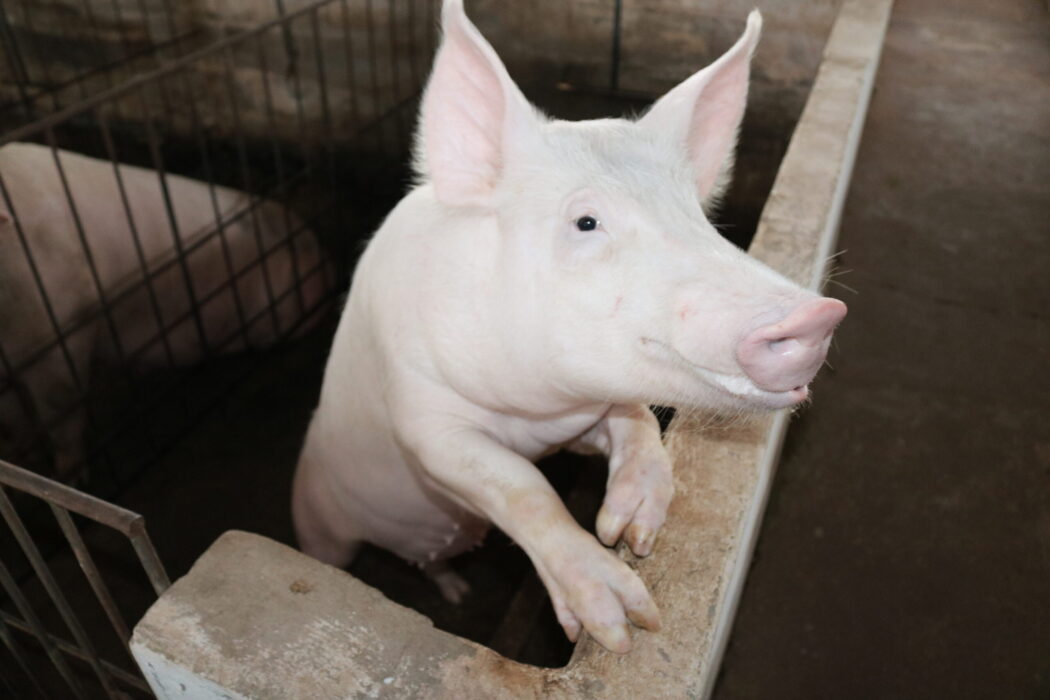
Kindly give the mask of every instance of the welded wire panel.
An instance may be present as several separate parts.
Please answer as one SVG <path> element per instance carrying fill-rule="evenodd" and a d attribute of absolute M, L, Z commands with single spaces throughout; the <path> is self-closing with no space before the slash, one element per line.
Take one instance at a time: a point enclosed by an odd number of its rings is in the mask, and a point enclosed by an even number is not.
<path fill-rule="evenodd" d="M 17 123 L 0 137 L 0 461 L 0 494 L 0 559 L 0 696 L 115 697 L 145 689 L 127 653 L 128 629 L 169 582 L 139 516 L 63 484 L 73 484 L 97 496 L 116 498 L 266 362 L 267 352 L 334 321 L 338 295 L 347 288 L 350 265 L 389 198 L 403 187 L 413 116 L 435 43 L 436 0 L 289 0 L 238 4 L 236 11 L 168 0 L 0 0 L 0 103 L 0 128 Z M 109 49 L 89 51 L 91 37 L 104 36 Z M 86 74 L 68 72 L 79 55 Z M 147 47 L 160 50 L 143 62 Z"/>
<path fill-rule="evenodd" d="M 252 9 L 249 19 L 261 20 L 197 50 L 5 135 L 0 142 L 36 142 L 47 149 L 30 155 L 13 153 L 14 143 L 0 148 L 0 216 L 9 219 L 10 234 L 0 238 L 0 278 L 25 303 L 12 319 L 0 316 L 0 455 L 99 493 L 116 493 L 227 393 L 240 372 L 231 373 L 227 382 L 194 384 L 196 370 L 214 362 L 295 339 L 318 323 L 346 284 L 354 234 L 368 231 L 371 221 L 355 222 L 348 195 L 365 196 L 378 168 L 403 168 L 409 147 L 412 116 L 433 47 L 434 2 L 400 0 L 314 0 Z M 53 220 L 40 215 L 46 199 Z"/>
<path fill-rule="evenodd" d="M 0 40 L 3 50 L 0 65 L 0 124 L 22 123 L 90 96 L 102 89 L 114 87 L 135 72 L 155 67 L 162 58 L 183 54 L 202 33 L 186 12 L 185 4 L 167 0 L 5 0 L 0 3 Z"/>
<path fill-rule="evenodd" d="M 125 537 L 126 561 L 138 560 L 141 578 L 149 579 L 157 596 L 170 584 L 139 515 L 0 460 L 0 516 L 11 537 L 0 538 L 0 640 L 7 649 L 12 663 L 0 663 L 0 672 L 12 686 L 30 689 L 44 696 L 94 697 L 91 687 L 100 689 L 106 697 L 120 698 L 129 690 L 147 691 L 127 651 L 129 639 L 128 623 L 81 530 L 73 519 L 74 514 Z M 56 524 L 82 575 L 74 580 L 67 566 L 56 566 L 58 545 L 54 537 Z M 104 648 L 111 652 L 116 645 L 121 648 L 119 664 L 104 658 L 100 651 Z M 86 598 L 76 585 L 86 583 L 98 608 L 85 604 Z M 40 518 L 39 502 L 47 503 L 54 519 Z M 104 635 L 97 621 L 99 609 L 111 627 Z"/>

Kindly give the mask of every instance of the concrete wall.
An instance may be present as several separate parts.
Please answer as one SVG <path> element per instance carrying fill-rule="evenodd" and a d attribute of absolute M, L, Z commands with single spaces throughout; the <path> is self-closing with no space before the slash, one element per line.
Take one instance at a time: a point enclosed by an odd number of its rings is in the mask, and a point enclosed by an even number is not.
<path fill-rule="evenodd" d="M 426 76 L 434 43 L 435 1 L 350 0 L 328 3 L 246 41 L 236 42 L 228 52 L 212 52 L 151 85 L 115 100 L 109 112 L 121 119 L 142 119 L 144 98 L 157 116 L 180 132 L 189 128 L 192 108 L 213 137 L 227 137 L 234 124 L 230 93 L 234 95 L 248 137 L 265 138 L 277 132 L 281 138 L 297 141 L 327 137 L 327 123 L 339 137 L 382 116 L 416 92 Z M 0 115 L 0 128 L 8 129 L 67 106 L 214 43 L 278 17 L 278 3 L 265 0 L 192 0 L 188 2 L 144 0 L 144 15 L 137 0 L 104 3 L 108 12 L 92 11 L 93 3 L 60 1 L 13 5 L 7 14 L 11 50 L 0 78 L 0 102 L 10 105 Z M 291 15 L 311 4 L 308 0 L 282 0 L 284 12 Z M 28 111 L 12 103 L 35 96 Z"/>
<path fill-rule="evenodd" d="M 30 94 L 72 80 L 55 100 L 38 100 L 34 108 L 37 116 L 157 66 L 159 57 L 172 58 L 277 16 L 277 0 L 119 0 L 113 1 L 45 0 L 31 3 L 10 3 L 6 11 L 18 66 L 9 55 L 0 78 L 0 103 L 19 99 L 17 75 L 28 77 Z M 739 37 L 748 11 L 756 5 L 765 15 L 765 33 L 754 64 L 753 110 L 775 114 L 781 129 L 798 117 L 840 0 L 624 0 L 618 84 L 623 90 L 650 96 L 659 94 L 718 56 Z M 350 0 L 328 4 L 318 13 L 318 36 L 308 16 L 291 23 L 286 31 L 268 31 L 261 40 L 275 113 L 294 131 L 299 109 L 310 119 L 321 114 L 321 94 L 315 59 L 318 40 L 326 67 L 329 104 L 338 129 L 369 121 L 413 93 L 425 77 L 433 44 L 437 1 Z M 525 86 L 551 86 L 561 83 L 598 88 L 610 86 L 614 0 L 529 0 L 467 0 L 467 10 L 504 59 L 513 76 Z M 235 78 L 248 126 L 262 130 L 266 114 L 258 43 L 253 41 L 234 51 Z M 190 88 L 173 83 L 165 89 L 176 94 L 191 88 L 197 102 L 224 101 L 225 80 L 223 56 L 195 65 Z M 308 5 L 308 0 L 282 0 L 285 13 Z M 117 66 L 85 78 L 84 73 L 113 63 Z M 158 55 L 150 46 L 175 41 Z M 26 116 L 8 117 L 0 126 L 9 126 Z M 311 122 L 307 132 L 316 133 L 318 124 Z M 213 115 L 216 126 L 228 122 Z"/>
<path fill-rule="evenodd" d="M 754 62 L 755 95 L 759 103 L 777 100 L 780 108 L 796 119 L 817 69 L 827 36 L 842 0 L 623 0 L 620 89 L 652 95 L 660 94 L 716 58 L 741 35 L 748 12 L 757 7 L 765 17 L 764 34 Z M 527 84 L 565 82 L 596 87 L 608 87 L 611 65 L 614 0 L 537 0 L 511 3 L 499 0 L 472 0 L 467 9 L 506 62 L 513 76 Z M 781 102 L 786 95 L 791 104 Z"/>

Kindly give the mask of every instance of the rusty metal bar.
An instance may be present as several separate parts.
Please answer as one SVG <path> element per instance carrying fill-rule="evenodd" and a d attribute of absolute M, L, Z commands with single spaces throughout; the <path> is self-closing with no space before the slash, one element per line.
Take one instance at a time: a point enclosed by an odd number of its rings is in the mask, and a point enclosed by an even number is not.
<path fill-rule="evenodd" d="M 43 689 L 40 685 L 35 674 L 31 670 L 29 664 L 21 645 L 11 634 L 9 625 L 0 616 L 0 639 L 8 649 L 18 665 L 30 681 L 39 695 L 46 700 L 47 696 Z M 9 697 L 14 698 L 13 688 L 8 688 Z"/>
<path fill-rule="evenodd" d="M 355 128 L 359 127 L 361 123 L 358 92 L 355 74 L 355 67 L 356 63 L 353 58 L 353 45 L 350 25 L 348 4 L 347 0 L 341 0 L 341 17 L 344 45 L 344 49 L 351 118 Z"/>
<path fill-rule="evenodd" d="M 286 48 L 288 55 L 288 71 L 293 79 L 293 87 L 292 92 L 295 96 L 296 116 L 305 169 L 306 174 L 312 173 L 314 169 L 312 162 L 304 110 L 302 84 L 300 73 L 300 67 L 297 59 L 298 51 L 294 44 L 291 29 L 293 25 L 293 16 L 289 16 L 288 22 L 285 26 Z M 305 304 L 302 292 L 300 275 L 298 269 L 298 256 L 294 246 L 291 242 L 291 224 L 290 213 L 285 207 L 285 218 L 286 233 L 293 276 L 293 285 L 296 291 L 296 297 L 300 313 L 305 312 Z M 237 141 L 239 156 L 244 160 L 243 149 L 243 136 L 239 129 L 238 121 L 238 137 Z M 227 51 L 227 57 L 231 56 L 231 52 Z M 230 70 L 229 62 L 226 70 Z"/>
<path fill-rule="evenodd" d="M 75 696 L 79 699 L 87 698 L 84 691 L 59 651 L 52 638 L 45 629 L 43 625 L 2 560 L 0 560 L 0 584 L 12 600 L 26 622 L 32 634 L 38 639 L 52 663 Z M 12 621 L 0 611 L 6 621 L 11 625 Z"/>
<path fill-rule="evenodd" d="M 107 118 L 103 110 L 96 110 L 107 154 L 113 166 L 114 175 L 128 223 L 137 260 L 143 275 L 143 284 L 146 289 L 151 309 L 157 322 L 169 367 L 174 368 L 175 362 L 170 340 L 167 334 L 163 332 L 164 323 L 156 291 L 153 285 L 154 277 L 150 274 L 140 234 L 137 227 L 120 168 L 120 164 Z M 113 300 L 113 304 L 119 303 L 122 295 L 118 295 Z"/>
<path fill-rule="evenodd" d="M 278 194 L 286 195 L 288 183 L 284 173 L 283 158 L 276 134 L 276 123 L 274 115 L 273 99 L 269 83 L 269 68 L 265 50 L 262 40 L 262 35 L 258 35 L 255 39 L 262 83 L 267 124 L 273 154 L 277 180 L 276 190 Z M 264 287 L 267 295 L 268 306 L 272 315 L 271 319 L 275 333 L 281 332 L 275 299 L 273 285 L 268 273 L 268 269 L 264 265 L 263 270 Z M 255 232 L 257 249 L 262 256 L 263 243 L 257 227 L 252 227 Z M 289 230 L 291 225 L 286 206 L 283 215 L 285 230 Z"/>
<path fill-rule="evenodd" d="M 133 523 L 129 538 L 141 564 L 149 579 L 151 584 L 158 596 L 164 593 L 172 585 L 145 528 L 144 519 L 140 518 Z"/>
<path fill-rule="evenodd" d="M 99 571 L 81 535 L 68 511 L 52 503 L 48 503 L 60 527 L 91 587 L 115 631 L 127 648 L 130 638 L 130 631 Z"/>
<path fill-rule="evenodd" d="M 271 319 L 276 333 L 280 333 L 279 315 L 274 304 L 274 292 L 273 283 L 262 252 L 264 245 L 257 209 L 261 202 L 259 198 L 251 194 L 252 186 L 244 136 L 244 127 L 236 97 L 232 48 L 227 48 L 223 53 L 224 83 L 232 118 L 242 189 L 247 192 L 251 198 L 248 210 L 257 248 L 260 252 L 261 271 L 271 312 Z M 285 208 L 284 217 L 287 223 L 289 214 Z M 263 81 L 268 83 L 268 76 L 263 74 Z M 278 183 L 279 188 L 283 187 L 283 183 Z"/>
<path fill-rule="evenodd" d="M 157 175 L 176 253 L 176 257 L 190 302 L 194 323 L 201 346 L 202 355 L 206 358 L 211 355 L 203 320 L 200 313 L 200 303 L 193 284 L 193 277 L 189 269 L 173 200 L 168 187 L 166 168 L 151 114 L 146 114 L 145 118 L 148 143 L 153 167 Z"/>
<path fill-rule="evenodd" d="M 19 93 L 19 99 L 26 114 L 30 114 L 30 107 L 31 99 L 28 93 L 29 79 L 25 64 L 11 30 L 6 9 L 0 2 L 0 34 L 9 66 Z"/>
<path fill-rule="evenodd" d="M 57 505 L 64 509 L 81 515 L 120 532 L 130 538 L 143 519 L 140 515 L 30 471 L 0 459 L 0 483 Z"/>
<path fill-rule="evenodd" d="M 149 688 L 141 680 L 100 658 L 76 617 L 2 486 L 7 486 L 48 502 L 87 579 L 114 629 L 126 647 L 130 639 L 129 629 L 69 513 L 74 512 L 120 532 L 128 538 L 145 573 L 158 597 L 170 586 L 170 581 L 145 529 L 144 519 L 139 515 L 24 469 L 0 460 L 0 512 L 28 558 L 35 574 L 45 588 L 77 643 L 73 645 L 47 633 L 13 578 L 0 561 L 0 581 L 25 621 L 21 621 L 0 611 L 5 623 L 35 635 L 55 665 L 79 698 L 84 696 L 75 679 L 56 649 L 75 656 L 90 665 L 110 697 L 121 697 L 109 682 L 111 677 L 145 691 Z"/>
<path fill-rule="evenodd" d="M 41 581 L 49 596 L 82 651 L 89 656 L 89 663 L 107 694 L 115 700 L 119 699 L 108 675 L 100 664 L 97 652 L 71 607 L 36 545 L 3 488 L 0 488 L 0 513 L 12 531 L 31 565 L 37 577 Z"/>
<path fill-rule="evenodd" d="M 66 200 L 82 250 L 90 272 L 92 281 L 102 312 L 111 335 L 118 358 L 125 364 L 125 354 L 120 335 L 111 313 L 112 307 L 107 297 L 90 244 L 63 165 L 53 130 L 47 128 L 45 135 Z"/>
<path fill-rule="evenodd" d="M 101 665 L 115 678 L 125 684 L 148 693 L 151 692 L 147 683 L 137 676 L 105 660 L 100 660 Z M 54 635 L 44 632 L 46 638 L 45 642 L 54 646 L 57 650 L 83 661 L 88 661 L 87 657 L 74 645 Z M 0 609 L 0 621 L 20 631 L 31 635 L 40 640 L 32 626 L 5 612 Z"/>
<path fill-rule="evenodd" d="M 17 213 L 2 174 L 0 174 L 0 194 L 10 215 L 24 255 L 43 303 L 52 329 L 56 336 L 60 338 L 60 347 L 67 366 L 71 372 L 75 388 L 80 395 L 84 395 L 86 383 L 79 375 L 67 344 L 62 338 L 61 327 L 43 280 L 41 273 L 31 249 L 20 219 Z"/>
<path fill-rule="evenodd" d="M 201 156 L 204 173 L 204 180 L 207 184 L 220 245 L 228 278 L 232 280 L 235 275 L 226 229 L 222 222 L 223 217 L 219 204 L 208 145 L 197 110 L 195 93 L 192 87 L 193 79 L 187 76 L 187 71 L 181 71 L 182 83 L 187 93 L 192 125 L 191 129 L 195 136 Z M 244 308 L 238 285 L 232 284 L 230 288 L 241 333 L 248 347 L 248 336 Z"/>
<path fill-rule="evenodd" d="M 212 55 L 255 35 L 261 34 L 274 27 L 309 12 L 312 8 L 322 6 L 336 0 L 314 0 L 281 17 L 275 18 L 212 43 L 201 49 L 191 52 L 156 69 L 138 74 L 119 85 L 105 90 L 49 115 L 33 123 L 12 130 L 0 137 L 0 145 L 29 138 L 46 128 L 53 127 L 64 123 L 86 111 L 147 85 L 152 84 L 176 71 L 184 69 L 194 62 Z"/>

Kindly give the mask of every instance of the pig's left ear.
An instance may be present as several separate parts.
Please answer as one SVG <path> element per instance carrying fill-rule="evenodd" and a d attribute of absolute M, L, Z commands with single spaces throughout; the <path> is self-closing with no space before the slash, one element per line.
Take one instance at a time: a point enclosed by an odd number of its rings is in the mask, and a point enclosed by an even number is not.
<path fill-rule="evenodd" d="M 705 209 L 722 194 L 730 179 L 738 130 L 746 105 L 748 89 L 750 61 L 761 32 L 761 14 L 756 10 L 750 13 L 744 34 L 733 47 L 716 61 L 678 85 L 657 101 L 639 123 L 661 134 L 666 134 L 686 147 L 694 169 L 698 194 Z"/>
<path fill-rule="evenodd" d="M 536 135 L 536 113 L 511 79 L 495 52 L 465 15 L 461 0 L 445 0 L 442 13 L 443 40 L 435 59 L 433 71 L 423 98 L 415 151 L 415 170 L 422 180 L 432 182 L 439 202 L 457 206 L 486 206 L 507 162 L 520 150 L 527 151 Z"/>

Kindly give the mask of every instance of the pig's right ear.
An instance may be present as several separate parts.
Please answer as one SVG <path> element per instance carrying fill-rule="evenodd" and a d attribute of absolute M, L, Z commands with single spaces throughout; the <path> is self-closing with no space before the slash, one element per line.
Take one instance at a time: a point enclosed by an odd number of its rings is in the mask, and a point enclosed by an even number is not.
<path fill-rule="evenodd" d="M 443 40 L 435 59 L 433 71 L 423 98 L 415 151 L 415 169 L 421 179 L 432 183 L 439 201 L 454 206 L 486 206 L 500 177 L 510 149 L 523 148 L 536 134 L 535 113 L 510 77 L 495 52 L 465 15 L 461 0 L 446 0 L 442 11 Z"/>
<path fill-rule="evenodd" d="M 733 164 L 737 133 L 746 107 L 751 57 L 758 42 L 762 24 L 760 12 L 755 10 L 750 13 L 744 35 L 724 55 L 671 90 L 657 101 L 639 123 L 662 135 L 668 136 L 685 149 L 693 167 L 698 195 L 705 208 L 718 199 L 728 184 Z"/>

